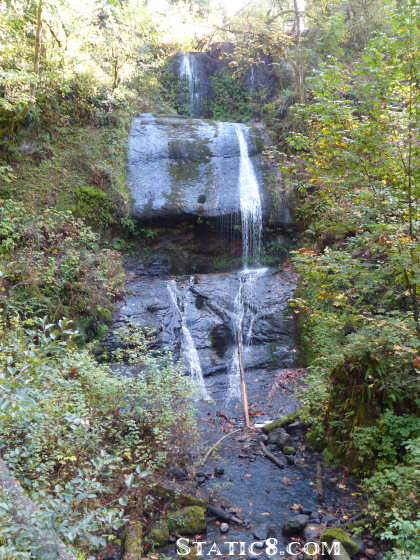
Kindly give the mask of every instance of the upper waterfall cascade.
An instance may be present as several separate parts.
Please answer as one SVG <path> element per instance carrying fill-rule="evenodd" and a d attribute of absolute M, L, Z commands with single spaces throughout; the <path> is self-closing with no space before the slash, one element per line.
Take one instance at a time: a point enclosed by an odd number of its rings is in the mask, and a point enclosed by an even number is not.
<path fill-rule="evenodd" d="M 244 132 L 244 125 L 236 124 L 235 127 L 240 149 L 239 189 L 242 229 L 243 263 L 246 268 L 250 260 L 255 263 L 259 262 L 261 250 L 262 232 L 262 208 L 258 182 L 253 165 L 250 159 L 248 151 L 248 147 Z"/>
<path fill-rule="evenodd" d="M 188 112 L 190 116 L 194 116 L 200 113 L 200 102 L 199 79 L 196 67 L 196 58 L 190 54 L 192 53 L 183 53 L 180 66 L 180 75 L 181 83 L 186 82 L 188 91 L 187 92 L 189 101 L 188 108 Z"/>

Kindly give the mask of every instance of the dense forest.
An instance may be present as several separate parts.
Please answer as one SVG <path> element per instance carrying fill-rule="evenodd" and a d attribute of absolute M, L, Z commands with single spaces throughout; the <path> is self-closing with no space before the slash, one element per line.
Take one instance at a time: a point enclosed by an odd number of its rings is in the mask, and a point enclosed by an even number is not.
<path fill-rule="evenodd" d="M 169 236 L 176 238 L 196 229 L 211 236 L 218 227 L 205 217 L 173 224 L 141 219 L 132 212 L 133 199 L 127 180 L 127 138 L 134 118 L 139 112 L 179 119 L 242 123 L 263 131 L 262 159 L 273 169 L 273 197 L 288 193 L 294 225 L 285 228 L 264 220 L 264 267 L 292 266 L 298 284 L 288 303 L 297 328 L 300 421 L 305 427 L 305 443 L 325 465 L 351 478 L 360 513 L 343 529 L 356 538 L 367 538 L 371 544 L 355 553 L 356 558 L 404 560 L 420 559 L 419 487 L 420 483 L 419 354 L 420 317 L 419 208 L 420 9 L 416 0 L 253 0 L 249 2 L 103 0 L 1 0 L 0 15 L 0 559 L 86 559 L 164 557 L 158 550 L 185 521 L 165 509 L 160 481 L 179 469 L 194 477 L 200 434 L 191 379 L 167 349 L 155 344 L 153 327 L 113 323 L 113 312 L 127 299 L 127 260 L 153 263 L 155 248 Z M 206 97 L 197 114 L 191 112 L 187 70 L 173 71 L 181 53 L 191 53 L 210 68 Z M 202 499 L 185 493 L 184 513 L 195 514 L 190 534 L 203 534 Z M 228 257 L 220 252 L 213 268 L 228 271 Z M 110 350 L 104 341 L 111 333 L 117 343 Z M 129 365 L 136 376 L 119 373 Z"/>

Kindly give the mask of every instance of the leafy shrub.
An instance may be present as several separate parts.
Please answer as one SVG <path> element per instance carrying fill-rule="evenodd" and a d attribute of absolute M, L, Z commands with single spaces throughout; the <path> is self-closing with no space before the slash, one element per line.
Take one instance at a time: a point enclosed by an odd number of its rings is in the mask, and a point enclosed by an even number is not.
<path fill-rule="evenodd" d="M 120 296 L 124 276 L 119 254 L 99 245 L 99 237 L 81 221 L 77 220 L 69 213 L 46 208 L 40 216 L 29 213 L 24 205 L 7 199 L 0 208 L 0 264 L 2 274 L 1 281 L 0 303 L 4 314 L 8 318 L 18 314 L 22 317 L 29 317 L 48 315 L 55 321 L 64 316 L 75 318 L 78 322 L 84 320 L 86 327 L 94 333 L 100 323 L 109 319 L 113 303 Z"/>
<path fill-rule="evenodd" d="M 212 116 L 215 120 L 241 122 L 246 121 L 252 118 L 255 107 L 251 95 L 247 93 L 240 79 L 233 76 L 228 68 L 211 77 L 211 82 L 214 94 L 210 108 Z"/>
<path fill-rule="evenodd" d="M 396 544 L 395 558 L 411 558 L 410 553 L 416 549 L 416 491 L 420 480 L 418 442 L 420 427 L 418 390 L 420 322 L 418 313 L 420 280 L 419 248 L 415 233 L 419 215 L 414 203 L 419 194 L 416 179 L 420 169 L 408 154 L 418 154 L 418 145 L 406 131 L 417 127 L 412 106 L 416 82 L 413 77 L 415 5 L 408 2 L 401 11 L 387 7 L 391 32 L 376 34 L 356 65 L 348 66 L 332 58 L 320 68 L 311 83 L 310 104 L 296 108 L 295 114 L 301 124 L 289 137 L 289 155 L 286 166 L 298 184 L 301 201 L 298 212 L 306 246 L 295 252 L 294 259 L 301 280 L 294 304 L 299 320 L 301 336 L 309 369 L 308 388 L 303 394 L 304 411 L 312 425 L 309 436 L 314 445 L 325 450 L 325 455 L 339 460 L 363 478 L 363 484 L 368 493 L 372 528 Z M 403 540 L 408 535 L 411 540 L 404 549 Z"/>
<path fill-rule="evenodd" d="M 115 214 L 117 209 L 115 204 L 106 192 L 99 188 L 94 186 L 85 186 L 77 188 L 75 193 L 77 198 L 73 210 L 74 216 L 84 219 L 85 222 L 97 230 L 104 231 L 116 222 Z"/>
<path fill-rule="evenodd" d="M 105 546 L 109 536 L 115 535 L 130 515 L 149 515 L 146 504 L 152 505 L 148 480 L 174 462 L 181 463 L 194 439 L 195 426 L 189 398 L 189 381 L 178 368 L 174 368 L 169 355 L 152 356 L 147 349 L 148 338 L 138 331 L 124 342 L 130 347 L 130 357 L 137 362 L 141 355 L 142 369 L 135 378 L 118 374 L 98 365 L 88 351 L 76 350 L 73 343 L 74 335 L 65 319 L 56 326 L 43 320 L 20 322 L 15 319 L 11 329 L 0 328 L 0 447 L 3 459 L 39 508 L 44 523 L 52 527 L 63 540 L 89 552 Z M 25 527 L 12 521 L 10 507 L 0 497 L 0 536 L 5 544 L 0 547 L 0 553 L 7 549 L 16 553 L 27 550 L 31 535 Z"/>

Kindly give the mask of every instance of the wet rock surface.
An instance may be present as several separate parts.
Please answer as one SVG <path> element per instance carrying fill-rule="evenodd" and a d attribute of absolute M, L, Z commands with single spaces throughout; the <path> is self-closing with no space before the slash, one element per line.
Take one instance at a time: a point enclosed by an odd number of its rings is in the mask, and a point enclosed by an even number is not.
<path fill-rule="evenodd" d="M 150 114 L 140 114 L 135 118 L 129 135 L 127 173 L 129 187 L 134 200 L 133 215 L 143 220 L 147 219 L 202 218 L 212 218 L 237 215 L 240 210 L 238 179 L 240 160 L 240 148 L 235 127 L 241 126 L 247 138 L 248 152 L 257 175 L 261 191 L 264 216 L 274 223 L 291 226 L 293 222 L 286 197 L 280 188 L 272 188 L 280 182 L 279 173 L 260 156 L 263 143 L 260 131 L 232 123 L 188 119 L 177 116 L 154 116 Z"/>
<path fill-rule="evenodd" d="M 186 317 L 186 321 L 199 356 L 204 376 L 226 376 L 235 350 L 234 339 L 234 300 L 240 284 L 240 273 L 216 273 L 176 278 L 179 305 Z M 290 274 L 272 269 L 258 277 L 247 295 L 249 313 L 245 315 L 243 328 L 249 343 L 245 348 L 244 361 L 246 369 L 272 366 L 285 368 L 293 364 L 295 357 L 294 338 L 294 321 L 288 312 L 288 301 L 293 291 L 293 279 Z M 116 328 L 128 322 L 154 329 L 159 345 L 172 351 L 176 360 L 181 356 L 182 329 L 180 313 L 174 304 L 169 290 L 170 282 L 174 282 L 174 278 L 148 276 L 138 272 L 128 283 L 125 300 L 116 314 L 114 324 Z M 107 349 L 111 350 L 115 342 L 115 337 L 109 336 Z"/>

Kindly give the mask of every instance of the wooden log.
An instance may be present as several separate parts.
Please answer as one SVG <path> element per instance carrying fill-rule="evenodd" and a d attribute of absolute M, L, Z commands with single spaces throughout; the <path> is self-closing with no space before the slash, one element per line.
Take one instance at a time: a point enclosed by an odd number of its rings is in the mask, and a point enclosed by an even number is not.
<path fill-rule="evenodd" d="M 263 432 L 268 433 L 274 429 L 279 427 L 283 427 L 289 424 L 290 424 L 299 417 L 299 410 L 297 410 L 289 414 L 279 418 L 267 424 L 263 427 Z"/>
<path fill-rule="evenodd" d="M 22 525 L 27 528 L 31 539 L 30 548 L 33 558 L 44 557 L 55 558 L 58 560 L 75 560 L 74 556 L 57 536 L 53 530 L 42 526 L 39 521 L 39 511 L 25 493 L 17 479 L 11 475 L 9 469 L 0 457 L 0 493 L 3 494 L 11 505 L 9 512 L 16 524 Z"/>

